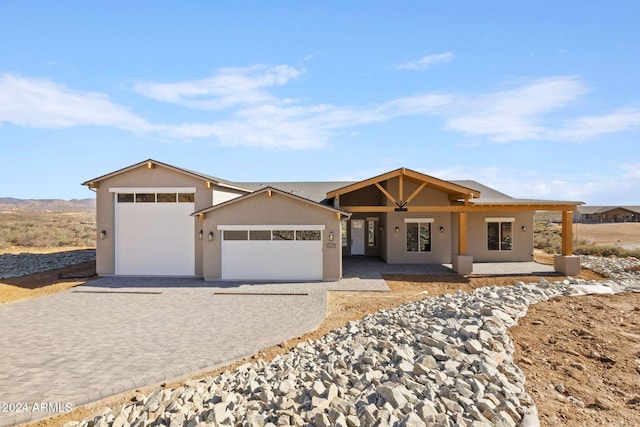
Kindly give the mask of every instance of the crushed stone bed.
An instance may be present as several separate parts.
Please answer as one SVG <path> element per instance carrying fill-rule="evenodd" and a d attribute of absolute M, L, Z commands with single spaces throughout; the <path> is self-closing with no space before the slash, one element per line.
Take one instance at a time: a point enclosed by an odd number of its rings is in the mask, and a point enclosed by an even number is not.
<path fill-rule="evenodd" d="M 168 425 L 173 426 L 274 426 L 278 425 L 313 426 L 539 426 L 535 403 L 526 392 L 524 375 L 513 360 L 514 347 L 506 331 L 526 314 L 529 305 L 563 295 L 580 295 L 603 286 L 614 292 L 640 291 L 640 261 L 590 257 L 583 257 L 583 266 L 592 265 L 608 273 L 610 279 L 598 282 L 571 278 L 561 282 L 517 283 L 509 287 L 486 287 L 467 293 L 448 294 L 381 311 L 331 332 L 319 340 L 300 344 L 288 353 L 268 362 L 258 360 L 216 377 L 187 381 L 180 388 L 159 390 L 148 396 L 136 395 L 135 402 L 116 408 L 106 408 L 94 417 L 67 423 L 65 427 L 80 426 Z"/>
<path fill-rule="evenodd" d="M 0 254 L 0 279 L 4 279 L 23 276 L 40 272 L 53 270 L 96 260 L 96 251 L 93 249 L 79 250 L 41 254 L 24 253 L 16 254 Z"/>

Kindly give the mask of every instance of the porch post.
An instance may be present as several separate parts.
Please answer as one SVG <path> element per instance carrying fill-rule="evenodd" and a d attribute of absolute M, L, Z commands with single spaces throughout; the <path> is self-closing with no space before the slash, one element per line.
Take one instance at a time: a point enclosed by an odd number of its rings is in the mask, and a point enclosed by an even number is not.
<path fill-rule="evenodd" d="M 561 255 L 556 255 L 554 258 L 554 266 L 556 271 L 562 274 L 574 276 L 580 273 L 580 257 L 573 255 L 572 238 L 573 240 L 573 212 L 568 210 L 562 212 L 562 242 Z"/>
<path fill-rule="evenodd" d="M 466 255 L 467 249 L 467 212 L 460 212 L 458 219 L 459 230 L 458 235 L 458 255 Z"/>
<path fill-rule="evenodd" d="M 573 255 L 572 240 L 573 224 L 572 220 L 573 216 L 573 211 L 562 211 L 562 255 L 567 256 Z"/>
<path fill-rule="evenodd" d="M 452 256 L 452 266 L 454 271 L 460 274 L 471 274 L 473 271 L 473 257 L 468 255 L 467 254 L 467 212 L 458 212 L 458 253 L 453 255 Z"/>

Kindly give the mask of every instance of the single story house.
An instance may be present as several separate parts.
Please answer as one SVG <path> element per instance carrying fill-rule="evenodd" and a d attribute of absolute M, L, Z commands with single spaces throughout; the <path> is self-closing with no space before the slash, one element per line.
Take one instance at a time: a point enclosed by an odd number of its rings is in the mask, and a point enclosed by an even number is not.
<path fill-rule="evenodd" d="M 591 223 L 596 222 L 640 222 L 640 206 L 579 206 L 574 215 L 574 220 L 577 222 Z"/>
<path fill-rule="evenodd" d="M 579 259 L 572 256 L 571 237 L 572 213 L 581 202 L 515 199 L 474 181 L 445 181 L 404 167 L 358 182 L 232 182 L 150 159 L 82 183 L 97 193 L 97 271 L 98 275 L 149 276 L 193 276 L 211 280 L 243 280 L 334 281 L 342 278 L 342 256 L 375 256 L 390 264 L 451 263 L 458 273 L 472 273 L 473 262 L 516 262 L 533 260 L 533 215 L 536 210 L 563 211 L 563 252 L 556 259 L 556 270 L 575 275 L 579 269 Z"/>

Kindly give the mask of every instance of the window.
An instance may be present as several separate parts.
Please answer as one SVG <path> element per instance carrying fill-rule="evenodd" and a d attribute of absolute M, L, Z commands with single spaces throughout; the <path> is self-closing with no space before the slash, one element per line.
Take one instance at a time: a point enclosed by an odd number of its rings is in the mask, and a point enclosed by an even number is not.
<path fill-rule="evenodd" d="M 377 218 L 367 218 L 367 247 L 377 247 L 377 225 L 378 221 Z"/>
<path fill-rule="evenodd" d="M 269 230 L 250 230 L 249 235 L 249 240 L 271 240 L 271 231 Z"/>
<path fill-rule="evenodd" d="M 134 194 L 130 193 L 118 193 L 117 199 L 119 203 L 133 203 L 134 201 Z"/>
<path fill-rule="evenodd" d="M 300 230 L 296 231 L 296 240 L 321 240 L 321 231 L 317 230 Z"/>
<path fill-rule="evenodd" d="M 347 220 L 342 220 L 341 223 L 341 243 L 342 247 L 347 247 L 348 245 L 348 230 L 347 228 L 348 224 Z"/>
<path fill-rule="evenodd" d="M 175 203 L 176 201 L 176 193 L 158 193 L 157 196 L 157 202 L 160 203 Z"/>
<path fill-rule="evenodd" d="M 508 251 L 512 250 L 513 243 L 512 238 L 513 236 L 512 231 L 514 218 L 486 218 L 487 226 L 487 248 L 491 251 Z"/>
<path fill-rule="evenodd" d="M 156 194 L 154 193 L 136 193 L 135 198 L 136 203 L 155 203 L 156 199 Z"/>
<path fill-rule="evenodd" d="M 406 250 L 409 252 L 431 252 L 431 227 L 432 219 L 405 219 L 406 227 Z"/>
<path fill-rule="evenodd" d="M 193 203 L 194 201 L 194 193 L 178 193 L 178 202 L 183 203 Z"/>
<path fill-rule="evenodd" d="M 292 230 L 273 230 L 273 240 L 294 240 L 295 236 L 294 231 Z"/>
<path fill-rule="evenodd" d="M 247 236 L 248 234 L 247 230 L 227 230 L 225 231 L 224 232 L 224 240 L 247 240 Z"/>
<path fill-rule="evenodd" d="M 117 199 L 118 203 L 170 203 L 182 202 L 194 203 L 194 193 L 117 193 Z"/>

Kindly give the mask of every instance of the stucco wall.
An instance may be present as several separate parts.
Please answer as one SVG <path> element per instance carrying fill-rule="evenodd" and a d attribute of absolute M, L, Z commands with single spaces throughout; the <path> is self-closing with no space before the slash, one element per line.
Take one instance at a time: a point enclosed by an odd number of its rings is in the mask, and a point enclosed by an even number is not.
<path fill-rule="evenodd" d="M 473 262 L 498 262 L 533 261 L 533 212 L 529 211 L 503 211 L 501 212 L 471 213 L 467 214 L 467 254 L 473 256 Z M 515 218 L 512 228 L 513 238 L 512 251 L 504 251 L 488 250 L 487 238 L 487 225 L 486 218 Z M 456 230 L 454 243 L 453 252 L 457 254 L 457 230 Z M 454 222 L 457 227 L 457 214 Z M 524 225 L 526 231 L 521 230 Z"/>
<path fill-rule="evenodd" d="M 108 235 L 106 239 L 97 239 L 96 270 L 99 275 L 115 275 L 115 224 L 114 193 L 109 192 L 109 187 L 197 187 L 194 200 L 196 210 L 205 208 L 212 205 L 212 189 L 207 188 L 206 182 L 195 177 L 158 165 L 153 169 L 149 169 L 146 164 L 99 182 L 99 187 L 96 192 L 97 206 L 97 233 L 104 229 Z M 193 232 L 195 237 L 195 275 L 202 275 L 202 241 L 198 239 L 197 234 L 201 228 L 196 220 Z"/>
<path fill-rule="evenodd" d="M 451 214 L 439 212 L 429 213 L 392 212 L 386 214 L 387 220 L 387 224 L 385 227 L 385 253 L 384 257 L 387 263 L 392 264 L 445 263 L 451 263 L 451 240 L 450 236 L 451 226 Z M 433 218 L 431 225 L 431 252 L 408 252 L 406 248 L 406 227 L 405 218 Z M 444 227 L 444 232 L 440 232 L 440 226 Z M 398 226 L 398 232 L 394 231 Z"/>
<path fill-rule="evenodd" d="M 221 234 L 218 229 L 218 225 L 326 225 L 323 234 L 323 280 L 328 281 L 340 280 L 342 268 L 340 237 L 340 221 L 335 212 L 273 191 L 270 198 L 266 192 L 252 195 L 242 200 L 238 200 L 207 213 L 205 219 L 196 221 L 204 229 L 203 251 L 204 265 L 203 274 L 206 280 L 221 280 L 221 263 L 222 245 Z M 214 234 L 214 241 L 209 241 L 206 237 L 212 230 Z M 334 241 L 328 240 L 331 232 L 334 236 Z"/>

